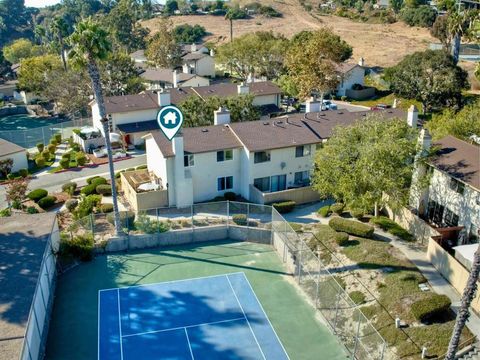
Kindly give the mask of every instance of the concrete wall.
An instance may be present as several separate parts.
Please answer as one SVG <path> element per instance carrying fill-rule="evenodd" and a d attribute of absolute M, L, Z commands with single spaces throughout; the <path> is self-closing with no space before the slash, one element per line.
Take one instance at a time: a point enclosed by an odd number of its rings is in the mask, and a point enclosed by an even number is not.
<path fill-rule="evenodd" d="M 85 140 L 83 139 L 78 135 L 74 133 L 73 134 L 72 136 L 75 143 L 79 144 L 83 151 L 87 153 L 90 148 L 96 148 L 107 145 L 105 143 L 105 138 L 103 137 Z"/>
<path fill-rule="evenodd" d="M 376 89 L 372 87 L 370 87 L 360 90 L 346 89 L 346 96 L 351 99 L 358 100 L 363 100 L 371 98 L 375 96 L 376 90 Z"/>
<path fill-rule="evenodd" d="M 0 156 L 0 160 L 12 159 L 13 161 L 13 165 L 11 173 L 12 172 L 16 172 L 21 169 L 28 169 L 28 161 L 26 155 L 26 151 L 22 151 L 20 152 L 14 153 L 2 156 Z"/>
<path fill-rule="evenodd" d="M 252 104 L 256 106 L 266 105 L 273 104 L 279 106 L 280 96 L 277 94 L 274 94 L 270 95 L 256 95 L 253 100 Z"/>
<path fill-rule="evenodd" d="M 179 84 L 179 87 L 192 87 L 209 86 L 210 84 L 210 80 L 206 78 L 202 77 L 195 77 L 187 81 L 183 82 Z"/>
<path fill-rule="evenodd" d="M 467 282 L 469 274 L 469 271 L 462 266 L 459 262 L 431 238 L 428 243 L 427 258 L 449 283 L 461 294 L 462 294 Z M 471 306 L 476 313 L 480 313 L 480 292 L 477 291 L 476 295 L 472 302 Z"/>
<path fill-rule="evenodd" d="M 168 197 L 167 190 L 164 189 L 155 191 L 141 192 L 137 193 L 127 180 L 123 173 L 121 173 L 121 184 L 124 195 L 127 200 L 132 207 L 134 211 L 146 210 L 164 207 L 168 207 Z"/>
<path fill-rule="evenodd" d="M 195 70 L 197 75 L 202 76 L 215 77 L 215 62 L 213 58 L 209 56 L 206 56 L 196 61 L 196 66 Z"/>
<path fill-rule="evenodd" d="M 394 212 L 391 208 L 387 208 L 387 211 L 390 218 L 398 223 L 402 227 L 412 234 L 417 241 L 421 241 L 423 243 L 427 243 L 432 237 L 436 236 L 440 236 L 440 233 L 432 227 L 426 222 L 413 213 L 407 208 L 402 208 Z"/>
<path fill-rule="evenodd" d="M 357 66 L 349 72 L 343 76 L 338 86 L 336 91 L 338 96 L 346 96 L 346 89 L 351 89 L 354 84 L 359 84 L 364 85 L 364 81 L 365 71 L 362 67 Z"/>
<path fill-rule="evenodd" d="M 250 185 L 250 201 L 260 204 L 269 204 L 280 201 L 286 200 L 290 200 L 294 201 L 298 204 L 303 204 L 318 201 L 320 200 L 320 195 L 309 186 L 305 187 L 285 190 L 283 191 L 268 193 L 263 193 L 257 189 L 252 185 Z"/>

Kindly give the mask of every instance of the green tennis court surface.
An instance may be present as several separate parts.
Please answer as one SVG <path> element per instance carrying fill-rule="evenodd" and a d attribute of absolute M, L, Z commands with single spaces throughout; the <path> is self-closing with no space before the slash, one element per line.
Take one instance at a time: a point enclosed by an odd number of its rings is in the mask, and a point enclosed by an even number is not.
<path fill-rule="evenodd" d="M 56 296 L 47 345 L 47 359 L 96 359 L 98 355 L 98 322 L 99 294 L 100 290 L 138 285 L 205 277 L 235 273 L 244 273 L 279 339 L 290 359 L 347 359 L 343 347 L 322 323 L 317 320 L 315 311 L 304 299 L 302 294 L 292 284 L 273 248 L 267 245 L 233 242 L 216 242 L 196 245 L 147 250 L 118 255 L 99 256 L 92 262 L 83 264 L 59 277 L 57 285 Z M 194 359 L 202 359 L 201 355 Z"/>

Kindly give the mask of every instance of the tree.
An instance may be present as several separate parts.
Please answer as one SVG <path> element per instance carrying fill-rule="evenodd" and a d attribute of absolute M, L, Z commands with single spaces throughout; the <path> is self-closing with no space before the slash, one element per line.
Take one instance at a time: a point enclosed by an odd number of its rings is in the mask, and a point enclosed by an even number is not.
<path fill-rule="evenodd" d="M 409 127 L 403 119 L 384 120 L 376 116 L 372 116 L 347 127 L 339 127 L 335 128 L 331 137 L 317 153 L 312 181 L 313 188 L 323 197 L 331 197 L 352 207 L 364 210 L 375 209 L 375 215 L 379 214 L 377 209 L 387 204 L 394 208 L 404 204 L 408 201 L 409 191 L 413 170 L 413 159 L 415 155 L 417 139 L 415 130 Z"/>
<path fill-rule="evenodd" d="M 46 31 L 45 27 L 40 25 L 36 25 L 34 29 L 34 37 L 37 42 L 37 44 L 42 45 L 43 45 L 44 41 L 46 37 Z"/>
<path fill-rule="evenodd" d="M 432 26 L 436 18 L 437 14 L 436 10 L 428 5 L 424 5 L 414 8 L 410 7 L 406 7 L 402 9 L 401 14 L 401 19 L 410 26 L 428 27 L 427 28 Z"/>
<path fill-rule="evenodd" d="M 385 75 L 385 79 L 390 82 L 390 89 L 399 96 L 410 99 L 414 99 L 422 103 L 422 107 L 423 113 L 429 112 L 433 107 L 440 107 L 450 105 L 455 105 L 460 106 L 462 97 L 462 90 L 468 86 L 467 73 L 455 64 L 453 58 L 447 53 L 443 51 L 438 51 L 428 50 L 423 52 L 418 52 L 406 56 L 400 63 L 393 67 L 386 70 Z"/>
<path fill-rule="evenodd" d="M 34 93 L 38 95 L 44 91 L 47 85 L 49 78 L 49 74 L 53 71 L 62 69 L 62 65 L 60 59 L 54 55 L 43 55 L 25 59 L 21 61 L 20 70 L 18 77 L 18 88 L 25 91 Z"/>
<path fill-rule="evenodd" d="M 109 127 L 102 90 L 101 80 L 98 65 L 98 61 L 105 60 L 108 56 L 112 45 L 108 41 L 108 33 L 90 18 L 77 24 L 74 32 L 69 38 L 69 43 L 73 47 L 69 55 L 76 66 L 85 67 L 91 79 L 95 100 L 98 106 L 99 112 L 103 126 L 108 157 L 110 178 L 111 182 L 116 236 L 122 233 L 118 206 L 117 193 L 110 137 Z"/>
<path fill-rule="evenodd" d="M 352 53 L 352 48 L 344 41 L 330 30 L 325 28 L 311 33 L 302 33 L 292 39 L 292 44 L 287 53 L 285 62 L 290 76 L 296 84 L 300 97 L 307 98 L 314 94 L 318 93 L 322 97 L 325 92 L 335 89 L 338 83 L 338 77 L 336 64 L 349 58 Z"/>
<path fill-rule="evenodd" d="M 434 37 L 440 41 L 444 49 L 448 51 L 451 45 L 452 39 L 451 35 L 449 31 L 448 24 L 449 23 L 448 16 L 444 15 L 436 18 L 435 22 L 430 30 L 430 34 Z"/>
<path fill-rule="evenodd" d="M 390 0 L 390 6 L 397 15 L 400 11 L 403 5 L 404 1 L 402 0 Z"/>
<path fill-rule="evenodd" d="M 178 4 L 176 0 L 167 0 L 165 7 L 165 9 L 166 13 L 172 15 L 177 9 L 178 11 Z"/>
<path fill-rule="evenodd" d="M 44 53 L 44 49 L 42 47 L 35 45 L 28 39 L 21 38 L 21 39 L 16 40 L 9 45 L 4 47 L 3 50 L 4 56 L 6 60 L 13 64 L 19 63 L 23 59 L 29 58 L 34 56 L 38 56 Z"/>
<path fill-rule="evenodd" d="M 28 187 L 29 180 L 25 178 L 21 178 L 23 179 L 19 179 L 11 181 L 6 185 L 6 196 L 7 202 L 15 208 L 19 208 L 22 201 L 25 199 Z"/>
<path fill-rule="evenodd" d="M 149 41 L 145 53 L 147 59 L 157 67 L 170 68 L 174 68 L 182 64 L 181 54 L 181 50 L 175 39 L 175 36 L 172 30 L 172 22 L 166 19 L 162 19 L 159 23 L 158 31 Z"/>
<path fill-rule="evenodd" d="M 456 114 L 452 109 L 447 109 L 441 114 L 434 114 L 431 120 L 425 124 L 426 126 L 431 133 L 434 139 L 439 139 L 449 135 L 468 141 L 470 136 L 480 134 L 480 102 L 478 102 L 466 106 Z"/>
<path fill-rule="evenodd" d="M 200 25 L 196 24 L 193 26 L 189 24 L 184 24 L 174 27 L 174 33 L 177 43 L 181 43 L 188 44 L 199 42 L 202 38 L 202 37 L 206 35 L 206 31 L 204 27 Z"/>
<path fill-rule="evenodd" d="M 448 18 L 448 30 L 453 40 L 453 45 L 451 49 L 451 53 L 455 64 L 457 64 L 459 60 L 460 50 L 461 41 L 463 36 L 468 35 L 469 30 L 471 25 L 475 23 L 478 18 L 478 13 L 471 11 L 464 11 L 463 13 L 455 12 L 450 14 Z"/>
<path fill-rule="evenodd" d="M 26 8 L 25 5 L 24 0 L 2 0 L 0 3 L 0 22 L 2 26 L 0 28 L 0 47 L 2 47 L 13 40 L 23 37 L 30 38 L 33 34 L 33 28 L 31 23 L 32 15 L 39 12 L 39 10 L 35 8 Z"/>
<path fill-rule="evenodd" d="M 0 160 L 0 173 L 2 176 L 2 177 L 6 178 L 8 174 L 10 174 L 11 171 L 13 167 L 13 159 L 11 158 L 5 158 L 7 159 Z"/>
<path fill-rule="evenodd" d="M 56 37 L 60 45 L 60 49 L 61 57 L 63 65 L 65 71 L 67 71 L 67 63 L 65 53 L 65 44 L 64 40 L 65 38 L 68 34 L 68 26 L 64 19 L 60 17 L 56 16 L 53 20 L 50 26 L 50 29 L 55 37 Z"/>
<path fill-rule="evenodd" d="M 127 55 L 118 52 L 114 54 L 110 54 L 106 60 L 99 63 L 100 66 L 101 76 L 103 80 L 102 84 L 104 93 L 108 96 L 131 94 L 136 94 L 146 89 L 141 79 L 138 74 L 134 61 Z"/>

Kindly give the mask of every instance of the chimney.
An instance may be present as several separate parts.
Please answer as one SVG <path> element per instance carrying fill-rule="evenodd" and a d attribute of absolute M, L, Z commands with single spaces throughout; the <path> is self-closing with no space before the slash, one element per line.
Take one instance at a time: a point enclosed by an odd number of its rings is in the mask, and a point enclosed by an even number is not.
<path fill-rule="evenodd" d="M 183 138 L 183 134 L 179 133 L 177 133 L 177 134 L 172 140 L 172 145 L 173 151 L 176 157 L 177 157 L 178 154 L 181 158 L 182 164 L 183 165 L 184 145 Z"/>
<path fill-rule="evenodd" d="M 395 98 L 393 102 L 392 108 L 397 108 L 398 104 L 398 100 Z"/>
<path fill-rule="evenodd" d="M 420 154 L 418 154 L 423 156 L 427 155 L 430 150 L 432 141 L 431 135 L 430 135 L 428 130 L 423 128 L 420 132 L 419 138 Z"/>
<path fill-rule="evenodd" d="M 157 93 L 158 103 L 159 107 L 163 107 L 171 105 L 171 96 L 169 91 L 165 90 L 158 90 Z"/>
<path fill-rule="evenodd" d="M 241 95 L 248 94 L 250 90 L 248 85 L 246 85 L 243 81 L 241 84 L 237 85 L 237 90 L 239 95 Z"/>
<path fill-rule="evenodd" d="M 229 124 L 231 121 L 230 115 L 230 111 L 227 108 L 223 107 L 219 107 L 219 109 L 215 111 L 214 112 L 214 125 L 220 125 Z"/>
<path fill-rule="evenodd" d="M 174 69 L 173 72 L 173 87 L 176 88 L 178 87 L 178 74 L 176 69 Z"/>
<path fill-rule="evenodd" d="M 194 43 L 192 43 L 191 47 L 191 51 L 192 53 L 197 51 L 197 45 Z"/>
<path fill-rule="evenodd" d="M 362 56 L 359 60 L 358 65 L 362 67 L 364 67 L 365 63 L 365 61 L 363 57 Z"/>
<path fill-rule="evenodd" d="M 418 118 L 418 110 L 415 105 L 411 105 L 409 109 L 408 110 L 407 118 L 407 122 L 409 126 L 416 129 L 417 128 Z"/>
<path fill-rule="evenodd" d="M 321 110 L 321 106 L 320 101 L 317 100 L 313 97 L 312 97 L 306 101 L 306 113 L 315 112 L 320 112 Z"/>
<path fill-rule="evenodd" d="M 215 56 L 215 52 L 213 48 L 209 50 L 211 51 L 209 52 L 211 57 L 214 57 Z"/>

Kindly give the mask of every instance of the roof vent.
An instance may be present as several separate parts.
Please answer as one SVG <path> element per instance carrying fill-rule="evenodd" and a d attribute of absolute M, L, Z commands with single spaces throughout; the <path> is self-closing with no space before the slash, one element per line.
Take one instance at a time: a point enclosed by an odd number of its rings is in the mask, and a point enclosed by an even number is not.
<path fill-rule="evenodd" d="M 362 117 L 366 117 L 367 115 L 368 114 L 364 113 L 363 112 Z"/>
<path fill-rule="evenodd" d="M 201 131 L 204 133 L 206 133 L 210 130 L 207 129 L 203 129 Z"/>
<path fill-rule="evenodd" d="M 337 113 L 340 115 L 342 115 L 344 113 L 341 111 Z"/>
<path fill-rule="evenodd" d="M 269 125 L 269 123 L 270 122 L 267 121 L 263 122 L 263 125 Z"/>

